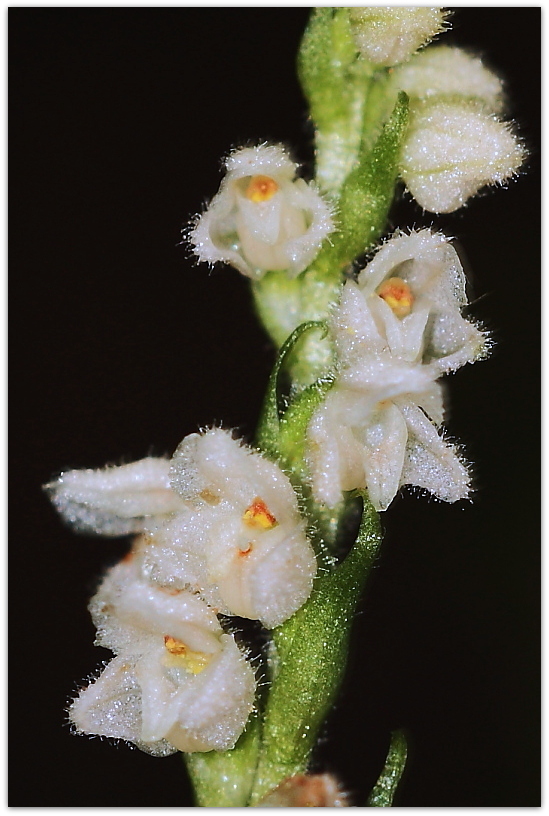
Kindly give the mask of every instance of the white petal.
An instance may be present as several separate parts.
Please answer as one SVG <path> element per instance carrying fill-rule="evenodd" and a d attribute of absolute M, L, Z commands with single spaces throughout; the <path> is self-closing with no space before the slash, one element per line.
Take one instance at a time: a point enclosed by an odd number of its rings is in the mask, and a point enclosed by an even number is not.
<path fill-rule="evenodd" d="M 210 528 L 222 508 L 203 508 L 189 507 L 182 513 L 177 514 L 171 521 L 148 536 L 138 548 L 138 556 L 141 572 L 146 579 L 172 589 L 183 589 L 188 588 L 197 591 L 203 586 L 207 572 L 205 557 L 205 550 L 209 537 Z"/>
<path fill-rule="evenodd" d="M 170 489 L 169 474 L 170 461 L 160 458 L 148 458 L 118 467 L 110 467 L 100 470 L 76 470 L 65 472 L 55 481 L 45 486 L 51 497 L 53 504 L 67 522 L 75 526 L 78 531 L 108 536 L 118 536 L 142 531 L 159 519 L 167 517 L 181 507 L 181 499 Z"/>
<path fill-rule="evenodd" d="M 276 517 L 299 519 L 295 494 L 289 480 L 278 466 L 233 438 L 230 432 L 215 428 L 202 435 L 193 434 L 185 438 L 176 450 L 172 459 L 171 478 L 172 488 L 188 501 L 202 505 L 222 499 L 241 507 L 243 513 L 257 495 L 263 499 Z"/>
<path fill-rule="evenodd" d="M 167 735 L 167 739 L 182 751 L 226 750 L 233 747 L 243 730 L 254 705 L 255 681 L 253 670 L 240 651 L 231 635 L 222 635 L 223 650 L 201 673 L 190 678 L 176 695 L 179 714 L 177 722 Z"/>
<path fill-rule="evenodd" d="M 423 393 L 414 396 L 414 403 L 419 406 L 436 425 L 440 425 L 443 421 L 444 417 L 443 388 L 439 383 L 433 383 L 433 385 Z"/>
<path fill-rule="evenodd" d="M 219 583 L 219 590 L 224 601 L 234 614 L 261 621 L 266 628 L 270 629 L 282 623 L 301 607 L 311 593 L 313 580 L 317 567 L 315 556 L 303 529 L 293 530 L 289 536 L 275 528 L 270 534 L 279 538 L 275 543 L 265 547 L 263 545 L 269 534 L 265 533 L 258 544 L 249 553 L 236 555 L 230 569 Z"/>
<path fill-rule="evenodd" d="M 148 742 L 155 742 L 166 737 L 178 719 L 179 713 L 177 702 L 177 693 L 178 687 L 169 678 L 162 660 L 166 652 L 162 639 L 159 637 L 155 646 L 148 651 L 136 664 L 136 678 L 141 690 L 141 707 L 142 713 L 141 740 Z M 191 673 L 183 672 L 184 676 L 183 682 L 192 678 Z"/>
<path fill-rule="evenodd" d="M 90 609 L 102 645 L 117 651 L 123 650 L 127 653 L 138 653 L 142 650 L 141 639 L 152 634 L 170 635 L 185 642 L 193 650 L 212 654 L 220 649 L 219 638 L 222 631 L 216 616 L 201 599 L 189 592 L 174 590 L 143 580 L 137 568 L 138 560 L 122 562 L 110 570 L 90 604 Z"/>
<path fill-rule="evenodd" d="M 429 368 L 418 363 L 411 363 L 388 354 L 377 356 L 362 356 L 355 361 L 354 366 L 346 369 L 341 373 L 339 380 L 342 387 L 350 388 L 358 392 L 363 391 L 361 398 L 370 403 L 391 399 L 396 396 L 406 394 L 420 393 L 429 388 L 436 376 Z"/>
<path fill-rule="evenodd" d="M 405 418 L 409 431 L 409 440 L 400 484 L 410 484 L 425 488 L 442 500 L 452 503 L 469 496 L 470 488 L 470 476 L 467 469 L 458 456 L 454 447 L 442 439 L 435 428 L 419 408 L 412 404 L 401 403 L 400 407 Z"/>
<path fill-rule="evenodd" d="M 243 247 L 249 261 L 255 265 L 259 265 L 247 251 L 243 236 L 247 234 L 258 243 L 258 251 L 261 244 L 274 245 L 279 239 L 281 231 L 281 216 L 284 204 L 280 189 L 270 200 L 258 203 L 249 200 L 241 193 L 236 193 L 236 199 L 238 211 L 236 217 L 236 226 L 243 242 Z"/>
<path fill-rule="evenodd" d="M 383 244 L 370 262 L 358 276 L 358 283 L 364 295 L 373 294 L 384 279 L 395 276 L 401 277 L 410 285 L 415 296 L 428 296 L 430 301 L 440 307 L 461 306 L 466 305 L 465 286 L 465 278 L 458 255 L 445 235 L 425 229 L 408 234 L 397 231 L 390 239 Z"/>
<path fill-rule="evenodd" d="M 360 458 L 356 455 L 357 447 L 349 427 L 340 421 L 337 408 L 333 401 L 337 399 L 337 394 L 330 394 L 325 402 L 314 414 L 307 430 L 308 442 L 308 464 L 312 479 L 313 492 L 317 501 L 333 508 L 342 500 L 342 489 L 345 476 L 350 469 L 356 479 L 351 479 L 351 487 L 358 485 L 363 474 Z"/>
<path fill-rule="evenodd" d="M 255 175 L 280 176 L 285 179 L 291 180 L 295 174 L 298 166 L 289 157 L 285 149 L 280 145 L 272 145 L 262 144 L 254 147 L 239 149 L 232 152 L 226 161 L 226 170 L 233 180 Z"/>
<path fill-rule="evenodd" d="M 340 304 L 334 311 L 331 321 L 331 327 L 339 358 L 344 364 L 362 354 L 381 353 L 387 346 L 387 342 L 381 334 L 377 326 L 372 313 L 368 306 L 363 294 L 357 285 L 352 281 L 347 281 L 343 287 Z"/>
<path fill-rule="evenodd" d="M 92 682 L 73 703 L 69 712 L 70 720 L 79 733 L 104 736 L 123 739 L 132 742 L 146 752 L 159 756 L 165 756 L 176 752 L 177 748 L 163 739 L 155 743 L 145 743 L 141 736 L 141 691 L 136 677 L 134 664 L 123 657 L 117 657 L 108 664 L 98 679 Z"/>
<path fill-rule="evenodd" d="M 400 482 L 408 434 L 405 421 L 398 407 L 393 402 L 383 407 L 373 416 L 371 421 L 361 434 L 363 462 L 369 498 L 375 508 L 380 511 L 387 509 L 400 487 Z"/>
<path fill-rule="evenodd" d="M 426 350 L 426 363 L 430 361 L 430 367 L 437 377 L 456 370 L 467 363 L 471 363 L 486 356 L 490 347 L 488 335 L 472 323 L 460 318 L 456 315 L 448 314 L 442 316 L 434 323 L 429 345 Z"/>

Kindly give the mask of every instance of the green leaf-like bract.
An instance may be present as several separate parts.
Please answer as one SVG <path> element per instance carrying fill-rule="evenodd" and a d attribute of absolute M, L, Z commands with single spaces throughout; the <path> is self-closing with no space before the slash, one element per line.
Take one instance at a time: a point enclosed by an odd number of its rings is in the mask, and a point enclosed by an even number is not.
<path fill-rule="evenodd" d="M 393 806 L 393 800 L 405 768 L 407 757 L 407 745 L 405 737 L 402 731 L 397 731 L 392 733 L 390 746 L 385 764 L 381 774 L 376 783 L 368 799 L 367 806 L 372 807 L 388 807 Z"/>
<path fill-rule="evenodd" d="M 331 243 L 325 243 L 322 253 L 326 254 L 326 261 L 319 257 L 316 261 L 331 262 L 342 267 L 352 262 L 356 256 L 370 248 L 384 231 L 398 176 L 398 166 L 402 144 L 408 126 L 408 96 L 402 91 L 390 118 L 384 127 L 371 150 L 364 149 L 360 152 L 357 166 L 349 175 L 344 183 L 338 205 L 339 228 L 331 237 Z"/>
<path fill-rule="evenodd" d="M 279 377 L 283 367 L 302 335 L 315 329 L 326 335 L 327 329 L 326 323 L 309 321 L 302 324 L 296 328 L 283 344 L 278 354 L 270 376 L 256 435 L 256 443 L 265 453 L 278 460 L 282 458 L 280 454 L 280 426 L 281 402 L 279 390 Z"/>
<path fill-rule="evenodd" d="M 278 672 L 273 679 L 264 714 L 262 747 L 251 802 L 255 804 L 286 777 L 305 771 L 320 728 L 333 703 L 345 671 L 349 638 L 355 610 L 363 587 L 377 554 L 381 540 L 379 517 L 363 493 L 364 511 L 357 541 L 343 562 L 330 573 L 317 578 L 310 598 L 298 612 L 272 633 L 278 656 Z"/>

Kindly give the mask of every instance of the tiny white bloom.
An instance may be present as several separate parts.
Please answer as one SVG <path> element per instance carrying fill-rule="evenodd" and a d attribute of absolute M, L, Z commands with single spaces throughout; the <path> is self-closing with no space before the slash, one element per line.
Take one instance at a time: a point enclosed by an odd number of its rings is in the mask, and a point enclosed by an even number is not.
<path fill-rule="evenodd" d="M 226 163 L 226 175 L 217 194 L 188 236 L 200 261 L 211 263 L 223 261 L 233 266 L 249 278 L 260 279 L 268 270 L 285 270 L 292 278 L 303 271 L 312 261 L 318 252 L 324 239 L 333 229 L 331 210 L 314 186 L 296 177 L 297 166 L 280 145 L 260 145 L 233 151 Z"/>
<path fill-rule="evenodd" d="M 364 303 L 371 314 L 370 321 L 364 317 L 351 297 L 353 286 L 348 286 L 348 292 L 334 318 L 335 338 L 341 355 L 346 359 L 350 337 L 354 346 L 360 342 L 366 348 L 374 342 L 388 348 L 393 356 L 407 361 L 428 364 L 436 376 L 456 369 L 483 356 L 486 351 L 487 336 L 461 314 L 467 305 L 466 280 L 458 254 L 445 235 L 425 229 L 408 234 L 396 232 L 391 239 L 385 242 L 358 277 L 358 286 Z M 376 341 L 368 329 L 372 319 L 380 329 Z M 344 319 L 344 326 L 339 326 L 340 319 Z"/>
<path fill-rule="evenodd" d="M 406 63 L 395 68 L 391 76 L 391 85 L 397 90 L 402 90 L 407 93 L 413 104 L 417 101 L 429 99 L 437 95 L 471 97 L 482 102 L 491 113 L 500 113 L 504 105 L 503 90 L 503 82 L 498 76 L 486 67 L 480 58 L 468 53 L 460 48 L 443 45 L 429 47 L 414 56 Z"/>
<path fill-rule="evenodd" d="M 435 97 L 431 100 L 414 105 L 411 110 L 410 124 L 401 155 L 400 173 L 410 193 L 423 208 L 435 213 L 452 212 L 465 204 L 467 200 L 487 185 L 502 184 L 516 174 L 525 158 L 525 151 L 507 123 L 501 121 L 493 114 L 488 112 L 483 104 L 474 99 L 457 96 L 448 100 Z"/>
<path fill-rule="evenodd" d="M 443 419 L 442 387 L 435 382 L 438 377 L 486 354 L 487 339 L 483 332 L 460 314 L 466 304 L 465 279 L 459 258 L 446 237 L 424 230 L 410 235 L 397 234 L 383 246 L 359 276 L 357 285 L 350 280 L 344 286 L 341 302 L 332 319 L 332 330 L 340 364 L 337 381 L 324 403 L 314 414 L 308 430 L 310 465 L 315 496 L 331 507 L 342 499 L 342 491 L 366 487 L 376 509 L 386 509 L 401 485 L 409 484 L 425 488 L 443 500 L 454 502 L 469 495 L 470 474 L 455 450 L 436 431 Z"/>
<path fill-rule="evenodd" d="M 439 385 L 434 383 L 421 394 L 406 390 L 405 384 L 401 394 L 390 399 L 372 403 L 369 393 L 346 388 L 342 383 L 333 388 L 325 402 L 314 415 L 308 430 L 310 464 L 315 494 L 318 500 L 332 507 L 342 500 L 342 491 L 366 487 L 371 502 L 378 511 L 386 510 L 401 486 L 412 485 L 426 489 L 444 501 L 454 502 L 467 497 L 470 491 L 470 478 L 467 468 L 454 447 L 440 436 L 436 427 L 436 418 L 442 414 L 442 398 Z"/>
<path fill-rule="evenodd" d="M 97 644 L 110 649 L 117 655 L 105 668 L 99 678 L 82 691 L 70 708 L 70 720 L 78 732 L 125 739 L 147 752 L 163 756 L 177 751 L 195 751 L 224 750 L 233 747 L 244 727 L 254 703 L 255 683 L 253 671 L 238 648 L 232 636 L 224 634 L 214 613 L 206 604 L 190 592 L 169 590 L 147 582 L 140 575 L 134 560 L 125 560 L 110 571 L 89 606 L 98 631 Z"/>
<path fill-rule="evenodd" d="M 357 46 L 363 57 L 377 66 L 392 66 L 408 60 L 413 53 L 430 41 L 443 30 L 446 13 L 443 8 L 414 7 L 389 7 L 378 6 L 374 7 L 357 7 L 349 9 L 352 30 Z"/>
<path fill-rule="evenodd" d="M 54 481 L 45 486 L 55 507 L 65 520 L 81 532 L 107 536 L 118 536 L 144 531 L 181 507 L 182 503 L 179 497 L 171 490 L 169 476 L 170 463 L 168 459 L 150 457 L 125 465 L 97 470 L 88 469 L 67 471 Z"/>
<path fill-rule="evenodd" d="M 213 606 L 223 613 L 258 619 L 268 628 L 277 626 L 293 614 L 309 596 L 316 571 L 316 559 L 307 538 L 294 491 L 287 477 L 278 466 L 245 446 L 221 429 L 214 429 L 202 435 L 193 434 L 185 438 L 175 453 L 172 462 L 172 486 L 185 502 L 185 508 L 168 523 L 145 538 L 140 553 L 144 571 L 152 580 L 178 587 L 193 586 Z"/>

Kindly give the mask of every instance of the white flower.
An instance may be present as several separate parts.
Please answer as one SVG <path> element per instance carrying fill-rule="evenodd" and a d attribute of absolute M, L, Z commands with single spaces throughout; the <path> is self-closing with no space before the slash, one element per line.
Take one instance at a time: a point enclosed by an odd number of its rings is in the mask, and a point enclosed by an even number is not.
<path fill-rule="evenodd" d="M 442 415 L 442 397 L 439 385 L 433 384 L 423 392 L 415 393 L 403 379 L 401 395 L 372 404 L 368 391 L 352 390 L 340 384 L 331 391 L 326 401 L 314 415 L 308 430 L 309 446 L 309 459 L 313 480 L 313 489 L 318 500 L 333 507 L 342 499 L 342 491 L 366 487 L 371 502 L 378 511 L 386 510 L 401 486 L 412 485 L 426 489 L 444 501 L 454 502 L 470 495 L 470 477 L 466 467 L 454 448 L 439 435 L 436 428 L 436 419 Z"/>
<path fill-rule="evenodd" d="M 117 467 L 109 467 L 99 470 L 74 470 L 65 472 L 56 480 L 44 486 L 55 507 L 65 520 L 82 532 L 108 536 L 119 536 L 143 531 L 171 514 L 182 506 L 180 498 L 171 490 L 169 478 L 170 460 L 161 458 L 146 458 L 139 461 Z"/>
<path fill-rule="evenodd" d="M 525 158 L 525 152 L 509 126 L 487 111 L 483 103 L 471 98 L 458 96 L 448 99 L 437 98 L 414 105 L 411 110 L 410 124 L 401 155 L 400 173 L 409 191 L 423 208 L 435 213 L 452 212 L 465 204 L 468 199 L 487 185 L 502 184 L 516 174 Z"/>
<path fill-rule="evenodd" d="M 347 294 L 334 316 L 334 331 L 339 354 L 345 360 L 350 358 L 358 344 L 365 350 L 389 348 L 392 356 L 404 360 L 428 364 L 436 376 L 456 369 L 481 357 L 486 351 L 486 335 L 471 322 L 462 317 L 462 311 L 467 305 L 466 280 L 458 254 L 445 235 L 425 229 L 409 234 L 397 232 L 379 250 L 358 277 L 358 287 L 369 315 L 365 314 L 360 300 L 351 297 L 354 287 L 349 285 Z"/>
<path fill-rule="evenodd" d="M 391 85 L 396 89 L 405 91 L 413 103 L 419 100 L 425 100 L 442 95 L 459 95 L 465 97 L 473 97 L 484 104 L 487 110 L 493 113 L 500 113 L 504 104 L 502 80 L 484 65 L 481 59 L 457 47 L 439 45 L 430 47 L 413 56 L 408 62 L 395 68 L 391 76 Z"/>
<path fill-rule="evenodd" d="M 268 270 L 286 270 L 291 277 L 295 277 L 309 265 L 317 254 L 324 239 L 333 229 L 331 211 L 314 186 L 296 177 L 297 165 L 293 163 L 281 145 L 261 145 L 234 151 L 226 162 L 226 175 L 217 194 L 188 237 L 200 261 L 211 263 L 222 261 L 232 265 L 246 276 L 259 280 Z"/>
<path fill-rule="evenodd" d="M 377 6 L 375 7 L 357 7 L 349 9 L 352 31 L 358 48 L 363 56 L 376 66 L 392 66 L 405 61 L 415 52 L 443 30 L 446 13 L 443 8 L 413 7 L 391 7 Z"/>
<path fill-rule="evenodd" d="M 357 285 L 349 280 L 344 287 L 341 302 L 332 319 L 332 330 L 340 363 L 337 381 L 323 405 L 314 414 L 308 430 L 310 468 L 315 496 L 330 507 L 341 501 L 342 491 L 367 487 L 372 504 L 381 511 L 387 508 L 401 485 L 409 484 L 425 488 L 441 499 L 452 502 L 469 495 L 470 476 L 454 448 L 442 439 L 437 430 L 443 419 L 442 392 L 436 378 L 486 354 L 487 337 L 460 314 L 466 302 L 464 274 L 457 254 L 445 237 L 425 230 L 410 235 L 398 234 L 385 244 L 359 276 Z"/>
<path fill-rule="evenodd" d="M 144 581 L 136 568 L 135 561 L 126 560 L 110 570 L 89 607 L 98 630 L 97 644 L 110 649 L 117 655 L 73 703 L 69 713 L 71 722 L 79 733 L 100 735 L 128 740 L 147 752 L 162 756 L 179 751 L 226 750 L 234 745 L 245 725 L 253 706 L 255 687 L 253 670 L 238 648 L 232 636 L 223 634 L 214 612 L 201 600 L 191 593 L 165 589 Z"/>
<path fill-rule="evenodd" d="M 243 445 L 222 429 L 214 429 L 202 435 L 194 434 L 185 438 L 175 453 L 172 462 L 172 485 L 185 502 L 185 509 L 175 515 L 173 520 L 142 540 L 140 555 L 145 573 L 153 580 L 175 587 L 191 586 L 221 612 L 260 620 L 268 629 L 277 626 L 293 614 L 309 596 L 316 571 L 316 559 L 306 536 L 294 491 L 288 479 L 278 466 Z"/>
<path fill-rule="evenodd" d="M 203 435 L 193 434 L 183 440 L 172 460 L 148 458 L 131 464 L 99 470 L 79 470 L 67 472 L 46 487 L 58 512 L 79 531 L 111 536 L 142 533 L 136 545 L 142 567 L 146 574 L 161 585 L 183 589 L 189 586 L 224 614 L 260 619 L 268 628 L 278 625 L 292 615 L 309 596 L 316 571 L 316 559 L 307 538 L 294 491 L 289 480 L 277 465 L 242 445 L 225 431 L 214 429 Z"/>

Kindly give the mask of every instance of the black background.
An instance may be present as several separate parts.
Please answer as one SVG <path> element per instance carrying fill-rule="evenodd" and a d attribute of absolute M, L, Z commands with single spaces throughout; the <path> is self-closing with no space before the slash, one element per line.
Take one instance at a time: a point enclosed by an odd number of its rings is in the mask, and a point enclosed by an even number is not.
<path fill-rule="evenodd" d="M 311 161 L 310 131 L 293 66 L 308 8 L 10 8 L 10 496 L 10 738 L 12 806 L 189 806 L 192 801 L 178 755 L 162 760 L 105 740 L 72 737 L 63 712 L 73 690 L 108 654 L 92 645 L 94 632 L 85 607 L 99 573 L 125 551 L 128 542 L 77 537 L 61 524 L 39 487 L 64 468 L 99 466 L 172 451 L 183 436 L 215 421 L 252 435 L 274 352 L 252 313 L 247 281 L 231 268 L 197 268 L 179 244 L 181 226 L 218 189 L 220 159 L 232 147 L 262 140 L 284 141 L 301 161 Z M 458 238 L 470 266 L 475 315 L 492 330 L 496 345 L 490 360 L 461 370 L 450 381 L 449 431 L 464 442 L 476 469 L 476 501 L 452 506 L 407 495 L 398 498 L 384 517 L 387 541 L 357 621 L 351 673 L 317 754 L 317 767 L 338 772 L 361 805 L 380 768 L 391 728 L 406 727 L 410 740 L 410 761 L 398 804 L 402 807 L 539 805 L 539 375 L 539 156 L 540 8 L 458 8 L 446 41 L 477 48 L 508 81 L 512 111 L 531 154 L 524 174 L 505 191 L 490 191 L 456 214 L 435 219 L 405 198 L 395 207 L 393 224 L 439 227 Z"/>

